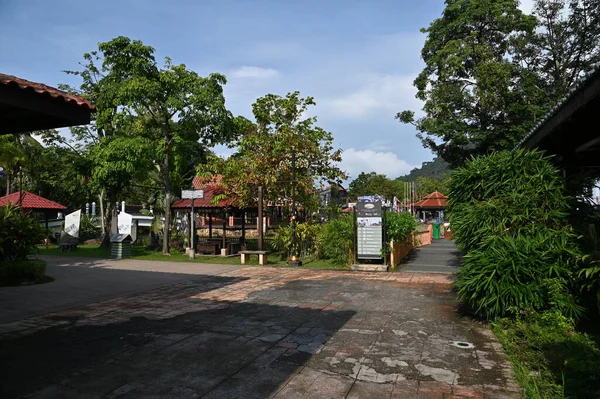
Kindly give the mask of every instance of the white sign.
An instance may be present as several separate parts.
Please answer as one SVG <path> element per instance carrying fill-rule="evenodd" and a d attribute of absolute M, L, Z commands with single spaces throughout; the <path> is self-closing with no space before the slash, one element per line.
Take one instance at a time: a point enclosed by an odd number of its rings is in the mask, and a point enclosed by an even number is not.
<path fill-rule="evenodd" d="M 182 199 L 199 199 L 204 198 L 204 190 L 182 190 Z"/>
<path fill-rule="evenodd" d="M 64 231 L 68 234 L 73 237 L 79 237 L 80 222 L 81 214 L 81 210 L 78 210 L 70 214 L 66 215 L 65 220 L 65 226 Z"/>
<path fill-rule="evenodd" d="M 133 220 L 132 219 L 132 215 L 124 212 L 120 212 L 117 219 L 117 224 L 118 234 L 126 234 L 131 235 L 132 225 Z"/>

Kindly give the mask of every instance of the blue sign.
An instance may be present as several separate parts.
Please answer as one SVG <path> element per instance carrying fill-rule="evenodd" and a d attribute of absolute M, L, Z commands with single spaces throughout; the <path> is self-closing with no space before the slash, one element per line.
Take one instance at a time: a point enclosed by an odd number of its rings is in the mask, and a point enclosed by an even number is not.
<path fill-rule="evenodd" d="M 4 171 L 4 168 L 0 166 L 0 178 L 4 178 L 6 175 Z"/>

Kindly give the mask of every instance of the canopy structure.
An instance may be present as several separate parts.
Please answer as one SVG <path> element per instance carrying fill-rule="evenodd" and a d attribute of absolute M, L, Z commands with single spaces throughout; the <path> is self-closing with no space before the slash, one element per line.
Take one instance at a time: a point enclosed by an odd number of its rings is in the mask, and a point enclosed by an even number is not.
<path fill-rule="evenodd" d="M 13 76 L 0 73 L 0 135 L 5 134 L 17 133 L 87 124 L 90 123 L 91 112 L 96 110 L 90 101 L 80 96 L 57 89 L 41 83 L 33 82 Z"/>
<path fill-rule="evenodd" d="M 530 132 L 516 147 L 537 148 L 544 151 L 548 155 L 553 155 L 552 161 L 564 170 L 566 177 L 584 170 L 595 169 L 600 170 L 600 131 L 597 126 L 598 109 L 600 111 L 600 64 L 597 64 L 593 70 L 575 84 L 569 92 Z"/>
<path fill-rule="evenodd" d="M 441 210 L 447 208 L 447 197 L 441 193 L 437 191 L 429 194 L 419 201 L 415 202 L 413 205 L 415 209 L 430 210 Z"/>
<path fill-rule="evenodd" d="M 44 214 L 45 218 L 45 224 L 47 230 L 48 224 L 49 214 L 54 211 L 57 212 L 66 210 L 67 208 L 60 204 L 29 192 L 27 191 L 18 191 L 0 198 L 0 206 L 5 206 L 10 203 L 21 206 L 22 209 L 26 212 L 39 212 Z"/>

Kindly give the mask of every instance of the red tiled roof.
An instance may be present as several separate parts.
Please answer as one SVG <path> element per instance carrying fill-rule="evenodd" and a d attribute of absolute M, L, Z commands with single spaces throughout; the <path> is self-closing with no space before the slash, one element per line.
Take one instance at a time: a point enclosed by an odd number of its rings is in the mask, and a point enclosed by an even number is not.
<path fill-rule="evenodd" d="M 17 86 L 21 89 L 26 90 L 30 90 L 43 95 L 48 95 L 56 99 L 61 99 L 67 102 L 71 102 L 87 108 L 91 110 L 95 110 L 95 106 L 86 98 L 51 87 L 41 83 L 32 82 L 24 79 L 13 76 L 0 73 L 0 84 Z"/>
<path fill-rule="evenodd" d="M 218 204 L 214 204 L 213 200 L 216 195 L 223 193 L 223 189 L 220 183 L 222 180 L 221 176 L 217 176 L 213 178 L 204 178 L 196 176 L 193 180 L 194 189 L 204 189 L 204 198 L 194 199 L 194 208 L 222 208 L 230 206 L 236 206 L 235 201 L 231 200 L 221 200 Z M 182 199 L 177 201 L 172 205 L 172 209 L 184 209 L 191 208 L 192 199 Z"/>
<path fill-rule="evenodd" d="M 49 209 L 64 210 L 67 208 L 65 206 L 26 191 L 22 191 L 23 196 L 22 199 L 22 208 L 26 210 L 40 210 Z M 0 198 L 0 206 L 6 206 L 9 202 L 15 204 L 20 204 L 20 192 L 16 192 Z"/>
<path fill-rule="evenodd" d="M 420 208 L 445 208 L 447 205 L 447 197 L 441 193 L 436 191 L 426 196 L 421 200 L 414 203 L 414 206 Z"/>

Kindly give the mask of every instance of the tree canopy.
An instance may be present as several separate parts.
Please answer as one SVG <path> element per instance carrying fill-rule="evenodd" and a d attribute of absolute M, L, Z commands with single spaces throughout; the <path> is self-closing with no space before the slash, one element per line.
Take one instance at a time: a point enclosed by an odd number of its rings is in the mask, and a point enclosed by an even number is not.
<path fill-rule="evenodd" d="M 516 0 L 447 0 L 443 14 L 422 31 L 428 35 L 421 54 L 426 66 L 414 81 L 418 98 L 424 102 L 424 115 L 416 120 L 414 111 L 406 110 L 395 115 L 401 122 L 415 125 L 422 143 L 454 167 L 460 166 L 471 156 L 512 148 L 566 91 L 570 85 L 600 58 L 600 36 L 599 27 L 600 2 L 596 0 L 570 0 L 565 14 L 566 1 L 540 0 L 536 2 L 533 15 L 527 15 L 520 11 Z"/>

